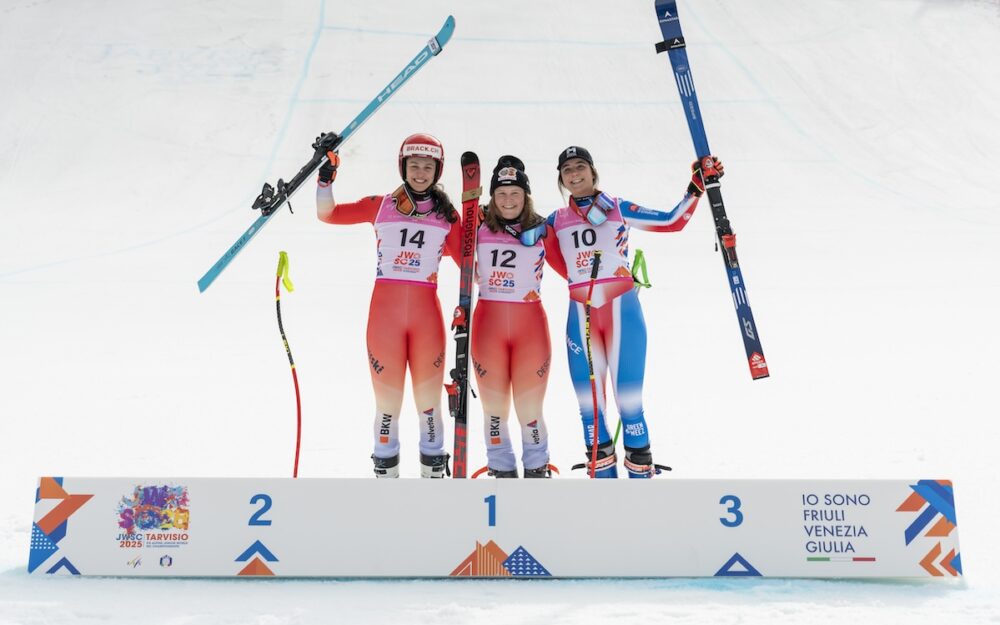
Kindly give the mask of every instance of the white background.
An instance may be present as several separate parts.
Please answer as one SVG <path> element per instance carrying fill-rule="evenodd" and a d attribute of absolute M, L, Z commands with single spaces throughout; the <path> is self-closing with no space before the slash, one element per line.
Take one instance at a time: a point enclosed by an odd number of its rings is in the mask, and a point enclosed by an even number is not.
<path fill-rule="evenodd" d="M 296 290 L 281 301 L 303 395 L 303 477 L 368 477 L 373 407 L 363 341 L 376 248 L 369 225 L 334 227 L 316 221 L 309 188 L 275 218 L 204 295 L 194 284 L 255 218 L 248 207 L 263 181 L 295 174 L 318 131 L 341 129 L 453 13 L 458 23 L 453 42 L 344 146 L 335 194 L 344 201 L 396 187 L 396 153 L 403 136 L 423 130 L 442 138 L 449 161 L 443 181 L 454 199 L 460 195 L 458 155 L 477 150 L 488 170 L 498 154 L 514 152 L 525 160 L 540 213 L 562 205 L 555 184 L 555 157 L 567 144 L 585 145 L 594 154 L 605 190 L 651 207 L 669 208 L 681 197 L 693 152 L 666 56 L 652 51 L 659 34 L 651 2 L 226 2 L 7 2 L 0 5 L 0 211 L 0 623 L 495 623 L 586 623 L 611 619 L 692 623 L 994 622 L 1000 612 L 995 448 L 999 433 L 992 399 L 999 339 L 995 327 L 1000 141 L 998 72 L 1000 6 L 992 0 L 686 2 L 679 6 L 710 144 L 727 166 L 723 189 L 772 378 L 751 382 L 706 205 L 681 234 L 632 233 L 632 247 L 646 251 L 653 288 L 642 293 L 650 339 L 645 398 L 656 460 L 674 466 L 673 478 L 947 478 L 955 481 L 965 580 L 960 584 L 684 580 L 553 582 L 256 582 L 33 579 L 25 574 L 33 492 L 38 475 L 290 476 L 295 432 L 294 393 L 275 321 L 273 289 L 278 250 L 288 251 Z M 564 470 L 583 459 L 581 429 L 561 347 L 567 292 L 551 274 L 542 291 L 555 343 L 546 410 L 554 462 Z M 644 520 L 598 506 L 592 519 L 595 559 Z M 403 475 L 417 476 L 415 411 L 405 403 Z M 456 301 L 457 271 L 448 259 L 440 276 L 442 305 L 448 312 Z M 484 464 L 480 425 L 473 419 L 470 465 Z M 401 517 L 399 523 L 447 524 L 449 519 Z"/>

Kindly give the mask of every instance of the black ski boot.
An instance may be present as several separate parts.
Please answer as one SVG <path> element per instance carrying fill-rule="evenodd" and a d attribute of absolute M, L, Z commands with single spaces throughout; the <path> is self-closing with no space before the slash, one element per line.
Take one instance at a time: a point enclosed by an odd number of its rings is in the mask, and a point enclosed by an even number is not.
<path fill-rule="evenodd" d="M 663 471 L 672 471 L 670 467 L 653 463 L 650 447 L 648 446 L 638 449 L 625 448 L 626 454 L 624 464 L 630 478 L 648 479 Z"/>
<path fill-rule="evenodd" d="M 613 441 L 604 442 L 599 444 L 597 452 L 597 461 L 594 470 L 595 478 L 617 478 L 617 458 Z M 589 475 L 591 468 L 591 462 L 593 455 L 593 446 L 588 444 L 586 454 L 587 462 L 574 465 L 572 469 L 586 468 Z"/>
<path fill-rule="evenodd" d="M 450 469 L 448 463 L 450 455 L 446 453 L 442 455 L 437 455 L 433 456 L 422 453 L 420 454 L 421 470 L 421 478 L 443 478 L 451 475 Z"/>
<path fill-rule="evenodd" d="M 487 474 L 490 476 L 497 478 L 517 478 L 519 477 L 518 473 L 516 469 L 510 470 L 501 470 L 489 468 Z"/>
<path fill-rule="evenodd" d="M 374 472 L 377 478 L 399 478 L 399 462 L 400 458 L 398 454 L 389 458 L 379 458 L 373 455 L 372 458 L 374 465 Z"/>
<path fill-rule="evenodd" d="M 524 478 L 552 478 L 551 470 L 548 464 L 547 464 L 540 467 L 532 469 L 524 468 Z"/>

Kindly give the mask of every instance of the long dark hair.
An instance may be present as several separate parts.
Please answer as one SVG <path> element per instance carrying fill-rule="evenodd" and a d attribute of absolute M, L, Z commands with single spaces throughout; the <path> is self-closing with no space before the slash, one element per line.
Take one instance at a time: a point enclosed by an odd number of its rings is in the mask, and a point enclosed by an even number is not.
<path fill-rule="evenodd" d="M 518 220 L 522 232 L 541 223 L 544 219 L 535 212 L 532 197 L 525 193 L 524 207 Z M 488 205 L 487 205 L 483 221 L 487 226 L 491 232 L 496 233 L 503 230 L 502 218 L 499 214 L 499 210 L 495 200 L 492 196 Z"/>

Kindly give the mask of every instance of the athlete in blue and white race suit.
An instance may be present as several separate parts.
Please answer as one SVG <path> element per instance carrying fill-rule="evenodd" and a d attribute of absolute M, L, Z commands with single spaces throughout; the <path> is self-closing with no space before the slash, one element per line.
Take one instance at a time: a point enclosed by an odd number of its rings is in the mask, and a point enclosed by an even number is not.
<path fill-rule="evenodd" d="M 612 436 L 605 423 L 606 401 L 605 375 L 609 370 L 617 407 L 622 421 L 626 457 L 624 464 L 631 478 L 651 478 L 657 471 L 652 459 L 648 429 L 643 410 L 642 397 L 647 341 L 646 328 L 628 257 L 628 238 L 630 227 L 657 232 L 675 232 L 683 229 L 693 214 L 704 188 L 701 169 L 696 162 L 688 191 L 674 208 L 666 212 L 648 209 L 626 200 L 609 196 L 597 188 L 599 178 L 590 153 L 582 147 L 572 146 L 561 152 L 558 163 L 559 186 L 570 193 L 569 205 L 553 212 L 546 220 L 555 232 L 566 266 L 571 300 L 567 325 L 567 351 L 570 371 L 580 408 L 589 466 L 594 438 L 593 402 L 589 374 L 585 328 L 585 303 L 590 285 L 592 260 L 596 251 L 601 251 L 601 260 L 591 299 L 590 343 L 598 401 L 598 458 L 595 467 L 596 478 L 617 478 L 617 460 Z M 713 158 L 717 175 L 721 175 L 723 165 Z"/>

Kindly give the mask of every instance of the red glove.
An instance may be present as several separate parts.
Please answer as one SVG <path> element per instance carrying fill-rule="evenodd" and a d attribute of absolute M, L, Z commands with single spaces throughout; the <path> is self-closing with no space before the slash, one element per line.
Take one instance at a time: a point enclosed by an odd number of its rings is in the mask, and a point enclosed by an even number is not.
<path fill-rule="evenodd" d="M 724 167 L 721 161 L 715 156 L 707 156 L 702 159 L 693 163 L 691 167 L 692 173 L 691 179 L 686 192 L 696 197 L 701 197 L 705 190 L 705 179 L 712 177 L 721 178 L 724 174 Z"/>

